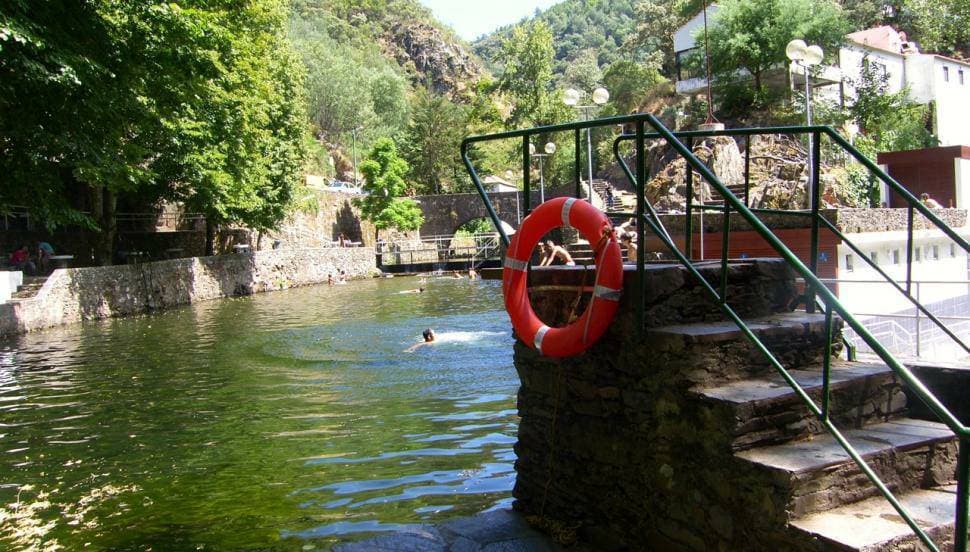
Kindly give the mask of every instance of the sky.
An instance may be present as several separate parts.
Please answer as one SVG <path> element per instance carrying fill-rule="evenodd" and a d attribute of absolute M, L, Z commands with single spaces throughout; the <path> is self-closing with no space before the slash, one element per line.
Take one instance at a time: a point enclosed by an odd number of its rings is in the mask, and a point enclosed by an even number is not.
<path fill-rule="evenodd" d="M 563 0 L 420 0 L 420 2 L 431 10 L 437 18 L 450 26 L 463 38 L 469 41 L 505 25 L 517 22 L 524 17 L 532 15 L 536 9 L 545 9 Z"/>

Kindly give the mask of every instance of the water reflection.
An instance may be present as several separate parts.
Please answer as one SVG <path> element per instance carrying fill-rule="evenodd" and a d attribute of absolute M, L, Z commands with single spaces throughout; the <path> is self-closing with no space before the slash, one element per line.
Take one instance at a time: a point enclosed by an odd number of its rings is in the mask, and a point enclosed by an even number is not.
<path fill-rule="evenodd" d="M 0 547 L 25 548 L 34 545 L 128 549 L 186 547 L 303 549 L 508 505 L 514 477 L 515 396 L 518 384 L 511 360 L 511 340 L 497 284 L 446 279 L 429 281 L 425 294 L 397 294 L 415 281 L 397 278 L 333 287 L 318 287 L 208 303 L 151 316 L 84 324 L 32 334 L 0 345 Z M 438 342 L 412 353 L 402 354 L 426 326 L 437 329 Z"/>

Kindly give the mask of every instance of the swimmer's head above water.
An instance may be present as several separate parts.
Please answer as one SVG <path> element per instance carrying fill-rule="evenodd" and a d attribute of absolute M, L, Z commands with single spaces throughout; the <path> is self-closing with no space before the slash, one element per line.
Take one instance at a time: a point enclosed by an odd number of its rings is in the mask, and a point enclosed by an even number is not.
<path fill-rule="evenodd" d="M 435 334 L 433 329 L 429 328 L 426 328 L 422 333 L 425 342 L 431 342 L 435 340 Z"/>

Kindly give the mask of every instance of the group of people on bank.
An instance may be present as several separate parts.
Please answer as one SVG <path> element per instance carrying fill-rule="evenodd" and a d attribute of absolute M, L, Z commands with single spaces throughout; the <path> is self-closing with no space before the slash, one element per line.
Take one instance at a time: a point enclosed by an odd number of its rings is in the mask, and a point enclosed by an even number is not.
<path fill-rule="evenodd" d="M 552 240 L 546 240 L 538 244 L 539 252 L 539 266 L 549 266 L 555 264 L 561 264 L 567 266 L 576 266 L 575 261 L 566 248 L 555 244 Z M 622 247 L 626 252 L 628 261 L 637 257 L 637 242 L 636 223 L 635 218 L 631 218 L 614 229 L 614 234 Z"/>
<path fill-rule="evenodd" d="M 54 250 L 50 243 L 43 241 L 38 241 L 33 250 L 26 244 L 15 250 L 8 256 L 8 267 L 12 270 L 21 271 L 29 275 L 48 274 L 52 268 L 52 258 L 54 255 Z"/>

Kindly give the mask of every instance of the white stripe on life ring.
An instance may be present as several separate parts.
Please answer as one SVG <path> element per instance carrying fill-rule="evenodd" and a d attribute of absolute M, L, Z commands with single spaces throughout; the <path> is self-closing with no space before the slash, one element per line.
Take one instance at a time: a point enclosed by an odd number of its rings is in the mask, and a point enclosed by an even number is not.
<path fill-rule="evenodd" d="M 594 296 L 605 300 L 614 301 L 619 301 L 623 290 L 604 287 L 606 286 L 596 285 L 593 292 Z"/>
<path fill-rule="evenodd" d="M 526 271 L 528 267 L 528 262 L 516 259 L 509 256 L 506 256 L 503 266 L 512 270 L 522 271 Z"/>
<path fill-rule="evenodd" d="M 563 204 L 561 214 L 561 218 L 564 226 L 568 228 L 572 227 L 569 221 L 569 217 L 570 211 L 573 205 L 577 200 L 576 198 L 568 198 Z"/>
<path fill-rule="evenodd" d="M 542 355 L 542 342 L 545 335 L 550 329 L 550 326 L 542 325 L 537 332 L 534 338 L 534 344 L 537 351 Z"/>

